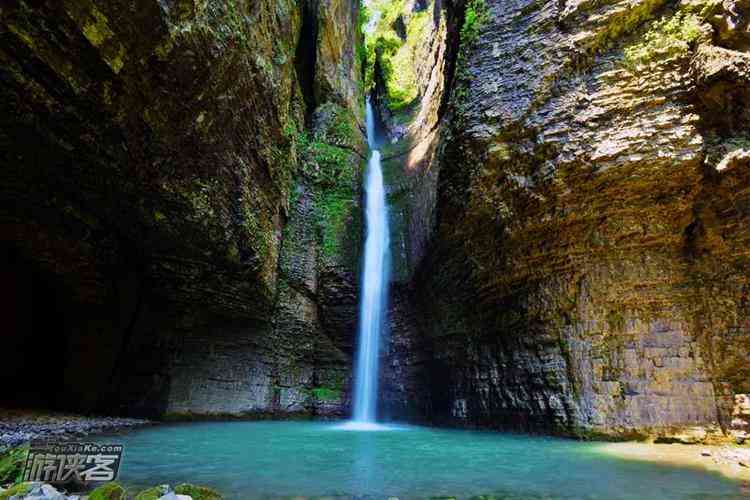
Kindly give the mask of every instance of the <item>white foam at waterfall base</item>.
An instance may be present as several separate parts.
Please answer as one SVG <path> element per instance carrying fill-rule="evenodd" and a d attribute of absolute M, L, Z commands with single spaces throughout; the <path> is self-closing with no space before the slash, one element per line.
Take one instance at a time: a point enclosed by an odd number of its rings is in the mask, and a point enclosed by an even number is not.
<path fill-rule="evenodd" d="M 368 98 L 366 106 L 367 135 L 368 143 L 372 150 L 366 173 L 365 189 L 366 193 L 366 237 L 363 268 L 358 341 L 358 350 L 356 363 L 353 416 L 349 425 L 354 430 L 372 430 L 376 422 L 379 347 L 389 278 L 387 262 L 389 239 L 388 217 L 380 154 L 376 148 L 375 121 L 372 106 Z"/>
<path fill-rule="evenodd" d="M 350 420 L 332 427 L 333 430 L 350 431 L 365 431 L 369 432 L 378 431 L 388 431 L 407 430 L 407 426 L 402 426 L 387 424 L 381 424 L 373 422 L 361 422 L 353 420 Z"/>

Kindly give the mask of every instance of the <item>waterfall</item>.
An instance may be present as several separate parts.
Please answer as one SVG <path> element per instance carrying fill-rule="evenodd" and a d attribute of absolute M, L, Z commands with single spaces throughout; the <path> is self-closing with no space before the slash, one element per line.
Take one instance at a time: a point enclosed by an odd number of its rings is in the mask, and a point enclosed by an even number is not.
<path fill-rule="evenodd" d="M 376 411 L 378 380 L 378 365 L 380 338 L 386 308 L 388 281 L 388 261 L 389 233 L 386 200 L 380 157 L 380 153 L 376 148 L 375 122 L 373 109 L 369 97 L 366 104 L 367 138 L 371 153 L 366 172 L 365 188 L 366 194 L 366 238 L 361 286 L 361 297 L 354 398 L 353 422 L 363 424 L 373 424 L 376 420 Z"/>

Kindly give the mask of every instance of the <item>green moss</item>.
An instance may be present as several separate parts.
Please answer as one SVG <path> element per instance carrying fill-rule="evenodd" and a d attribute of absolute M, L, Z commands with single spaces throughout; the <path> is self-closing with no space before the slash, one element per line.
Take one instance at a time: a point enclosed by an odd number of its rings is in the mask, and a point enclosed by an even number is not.
<path fill-rule="evenodd" d="M 89 495 L 89 500 L 123 500 L 126 496 L 126 490 L 121 485 L 116 482 L 112 482 L 101 486 L 92 491 Z"/>
<path fill-rule="evenodd" d="M 328 102 L 320 106 L 316 112 L 321 116 L 326 116 L 326 126 L 316 131 L 312 138 L 313 142 L 321 142 L 331 146 L 343 146 L 348 148 L 355 149 L 363 142 L 363 135 L 359 129 L 356 119 L 352 113 L 348 110 L 335 103 Z M 305 147 L 304 137 L 300 147 Z M 309 145 L 310 139 L 307 139 Z"/>
<path fill-rule="evenodd" d="M 26 495 L 30 491 L 32 487 L 32 483 L 24 482 L 26 483 L 19 483 L 12 486 L 8 489 L 0 494 L 0 500 L 8 499 L 16 495 L 20 497 Z"/>
<path fill-rule="evenodd" d="M 29 450 L 28 446 L 24 445 L 8 450 L 0 455 L 0 484 L 4 484 L 12 482 L 19 482 L 20 480 Z"/>
<path fill-rule="evenodd" d="M 322 249 L 325 256 L 332 257 L 342 252 L 342 244 L 347 231 L 347 222 L 354 206 L 353 193 L 348 193 L 332 192 L 330 193 L 323 193 L 316 204 L 319 228 L 321 235 L 321 239 Z"/>
<path fill-rule="evenodd" d="M 355 118 L 351 111 L 332 103 L 325 103 L 316 110 L 316 127 L 314 132 L 302 131 L 297 135 L 296 142 L 300 168 L 295 180 L 295 187 L 290 190 L 289 205 L 294 206 L 300 193 L 306 191 L 313 199 L 312 221 L 321 256 L 327 258 L 348 257 L 349 235 L 355 229 L 352 223 L 357 219 L 356 209 L 357 205 L 356 194 L 359 159 L 356 152 L 364 141 Z M 295 222 L 285 226 L 283 234 L 285 248 L 292 248 L 298 244 L 298 227 Z M 287 263 L 288 250 L 284 250 L 282 258 Z"/>
<path fill-rule="evenodd" d="M 125 47 L 120 44 L 115 34 L 110 27 L 108 20 L 105 15 L 96 8 L 92 2 L 88 1 L 66 2 L 66 11 L 80 27 L 83 34 L 90 43 L 98 49 L 104 60 L 115 73 L 119 73 L 123 67 L 126 54 Z"/>
<path fill-rule="evenodd" d="M 150 488 L 140 492 L 135 496 L 134 500 L 157 500 L 166 493 L 162 486 L 156 486 L 151 488 Z"/>
<path fill-rule="evenodd" d="M 265 262 L 271 254 L 274 244 L 273 240 L 274 234 L 269 220 L 267 218 L 265 226 L 258 217 L 249 208 L 243 209 L 243 220 L 242 225 L 249 235 L 249 244 L 255 254 L 259 257 L 261 262 Z"/>
<path fill-rule="evenodd" d="M 688 53 L 691 45 L 701 34 L 701 18 L 694 13 L 678 12 L 672 16 L 656 21 L 644 35 L 642 42 L 627 47 L 624 51 L 626 65 L 632 68 L 649 65 L 653 61 L 676 55 L 683 55 Z"/>
<path fill-rule="evenodd" d="M 484 0 L 471 0 L 467 3 L 464 17 L 464 21 L 461 29 L 460 36 L 462 45 L 471 45 L 475 43 L 478 38 L 481 29 L 488 20 L 490 15 L 489 10 Z"/>
<path fill-rule="evenodd" d="M 298 142 L 300 149 L 303 174 L 312 179 L 314 183 L 322 187 L 330 187 L 335 186 L 350 177 L 349 166 L 351 152 L 343 148 L 310 138 L 308 134 L 304 132 L 300 136 Z"/>
<path fill-rule="evenodd" d="M 248 34 L 254 22 L 249 11 L 248 3 L 240 0 L 228 0 L 212 4 L 211 8 L 204 8 L 189 2 L 178 2 L 183 8 L 174 11 L 176 24 L 170 27 L 175 37 L 184 37 L 192 39 L 198 37 L 207 36 L 215 40 L 221 46 L 239 45 L 249 48 L 249 38 Z M 171 44 L 167 44 L 157 49 L 158 53 L 163 55 L 171 50 Z"/>
<path fill-rule="evenodd" d="M 393 28 L 398 17 L 404 13 L 405 0 L 388 0 L 376 3 L 371 9 L 381 11 L 381 16 L 374 30 L 366 36 L 365 51 L 367 64 L 365 74 L 365 87 L 370 88 L 374 82 L 373 69 L 376 60 L 381 69 L 386 88 L 386 100 L 391 111 L 398 111 L 407 107 L 415 101 L 418 96 L 418 86 L 414 69 L 417 64 L 417 51 L 428 31 L 431 15 L 428 11 L 415 12 L 409 16 L 406 28 L 406 39 L 402 40 Z"/>
<path fill-rule="evenodd" d="M 453 103 L 457 108 L 461 109 L 468 95 L 468 88 L 471 77 L 468 71 L 468 58 L 471 51 L 475 45 L 483 26 L 487 23 L 490 18 L 490 12 L 484 0 L 471 0 L 467 3 L 464 15 L 464 21 L 461 28 L 460 37 L 460 45 L 457 59 L 456 84 L 452 98 Z M 455 121 L 457 126 L 461 127 L 460 118 Z"/>
<path fill-rule="evenodd" d="M 335 401 L 340 399 L 342 393 L 340 390 L 332 389 L 324 387 L 313 388 L 312 392 L 314 396 L 317 400 L 324 401 Z"/>
<path fill-rule="evenodd" d="M 193 500 L 221 500 L 222 496 L 217 492 L 207 487 L 194 485 L 186 483 L 184 483 L 175 487 L 175 493 L 192 497 Z"/>

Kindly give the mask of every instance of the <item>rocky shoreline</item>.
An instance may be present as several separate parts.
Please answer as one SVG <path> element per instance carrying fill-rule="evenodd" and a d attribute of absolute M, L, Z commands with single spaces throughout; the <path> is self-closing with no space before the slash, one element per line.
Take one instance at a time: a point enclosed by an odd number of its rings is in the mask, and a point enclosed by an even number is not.
<path fill-rule="evenodd" d="M 60 490 L 49 484 L 40 482 L 26 482 L 16 484 L 6 489 L 0 486 L 0 500 L 100 500 L 124 500 L 128 499 L 137 500 L 223 500 L 221 494 L 207 487 L 184 483 L 178 485 L 174 487 L 165 484 L 146 489 L 134 494 L 117 482 L 107 483 L 87 493 L 73 494 L 68 495 L 64 489 Z"/>
<path fill-rule="evenodd" d="M 117 431 L 147 425 L 154 425 L 152 421 L 144 419 L 103 416 L 88 416 L 60 413 L 44 413 L 26 410 L 8 410 L 0 409 L 0 451 L 15 447 L 31 441 L 66 440 L 99 433 Z"/>

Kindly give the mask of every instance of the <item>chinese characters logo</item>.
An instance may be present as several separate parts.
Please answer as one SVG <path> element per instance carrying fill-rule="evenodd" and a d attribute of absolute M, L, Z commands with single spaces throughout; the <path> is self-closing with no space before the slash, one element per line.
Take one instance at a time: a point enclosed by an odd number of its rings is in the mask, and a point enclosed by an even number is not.
<path fill-rule="evenodd" d="M 69 481 L 85 482 L 90 481 L 110 481 L 116 478 L 122 455 L 123 446 L 118 444 L 108 444 L 100 445 L 92 443 L 45 443 L 31 446 L 26 462 L 23 477 L 23 481 L 42 481 L 50 483 L 65 483 Z"/>

